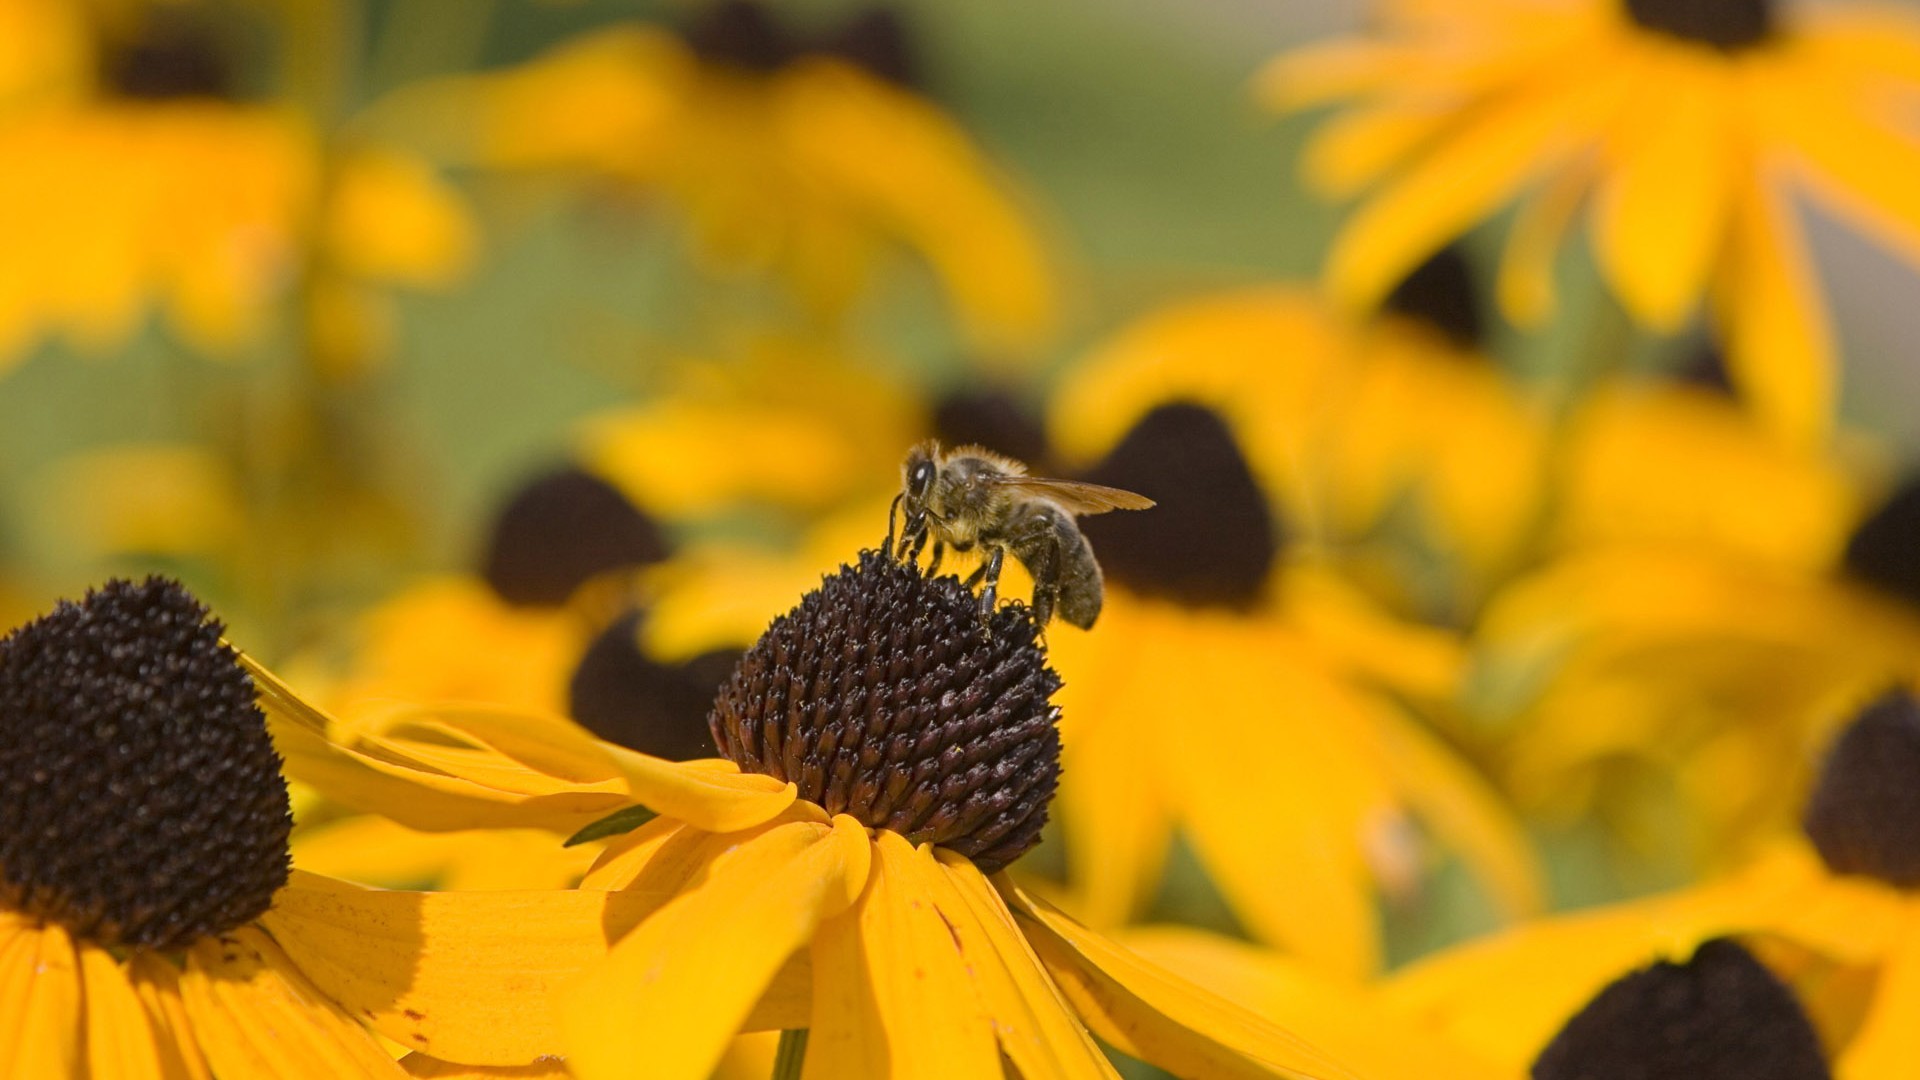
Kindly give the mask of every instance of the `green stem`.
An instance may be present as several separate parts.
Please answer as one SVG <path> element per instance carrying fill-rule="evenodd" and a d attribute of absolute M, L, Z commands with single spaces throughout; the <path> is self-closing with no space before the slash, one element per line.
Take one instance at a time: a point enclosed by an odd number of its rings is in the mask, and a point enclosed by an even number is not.
<path fill-rule="evenodd" d="M 782 1030 L 772 1071 L 772 1080 L 797 1080 L 801 1078 L 809 1032 L 809 1028 Z"/>

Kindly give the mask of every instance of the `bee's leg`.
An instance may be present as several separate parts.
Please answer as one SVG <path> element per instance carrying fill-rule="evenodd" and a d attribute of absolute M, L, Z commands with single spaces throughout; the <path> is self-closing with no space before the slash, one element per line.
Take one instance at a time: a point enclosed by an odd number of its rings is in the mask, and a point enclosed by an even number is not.
<path fill-rule="evenodd" d="M 982 561 L 963 583 L 963 587 L 969 590 L 976 588 L 982 581 L 987 573 L 988 565 L 987 561 Z"/>
<path fill-rule="evenodd" d="M 1051 542 L 1052 534 L 1048 533 L 1048 540 L 1040 544 L 1029 568 L 1034 584 L 1031 607 L 1036 626 L 1043 634 L 1051 619 L 1060 593 L 1061 559 L 1057 543 Z"/>
<path fill-rule="evenodd" d="M 926 526 L 924 518 L 915 525 L 909 526 L 913 538 L 904 561 L 912 564 L 916 564 L 929 539 L 930 531 Z"/>
<path fill-rule="evenodd" d="M 1005 547 L 993 546 L 991 553 L 982 567 L 983 586 L 980 596 L 980 614 L 983 625 L 990 621 L 997 599 L 997 588 L 1005 554 Z"/>
<path fill-rule="evenodd" d="M 931 557 L 925 572 L 927 577 L 932 577 L 936 575 L 942 562 L 945 550 L 945 544 L 937 539 L 933 544 Z"/>
<path fill-rule="evenodd" d="M 896 494 L 890 504 L 888 515 L 887 529 L 882 548 L 882 555 L 890 560 L 894 556 L 895 520 L 902 502 L 903 494 Z"/>

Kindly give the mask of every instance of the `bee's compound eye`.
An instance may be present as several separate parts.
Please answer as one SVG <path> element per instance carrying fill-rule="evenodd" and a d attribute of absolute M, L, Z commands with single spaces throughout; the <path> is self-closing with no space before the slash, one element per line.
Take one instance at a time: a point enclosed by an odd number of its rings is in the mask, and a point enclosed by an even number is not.
<path fill-rule="evenodd" d="M 930 484 L 932 477 L 932 467 L 930 463 L 922 462 L 915 465 L 910 474 L 910 485 L 917 491 L 924 491 Z"/>

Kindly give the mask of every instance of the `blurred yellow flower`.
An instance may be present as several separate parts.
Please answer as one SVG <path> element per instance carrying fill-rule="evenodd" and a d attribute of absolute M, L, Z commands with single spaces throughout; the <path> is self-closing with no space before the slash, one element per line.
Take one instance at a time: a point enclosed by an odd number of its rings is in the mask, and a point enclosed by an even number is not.
<path fill-rule="evenodd" d="M 1461 326 L 1475 311 L 1464 268 L 1448 256 L 1421 270 L 1419 296 L 1383 317 L 1359 324 L 1339 316 L 1304 288 L 1276 284 L 1176 303 L 1133 322 L 1065 375 L 1051 395 L 1051 430 L 1066 461 L 1090 463 L 1152 408 L 1170 401 L 1201 402 L 1230 420 L 1254 471 L 1302 542 L 1345 554 L 1392 526 L 1402 508 L 1411 508 L 1418 546 L 1436 555 L 1441 567 L 1398 568 L 1396 590 L 1443 610 L 1462 608 L 1524 552 L 1540 513 L 1547 441 L 1543 416 L 1473 343 L 1473 331 Z"/>
<path fill-rule="evenodd" d="M 217 15 L 180 6 L 134 10 L 112 19 L 90 20 L 85 6 L 49 0 L 12 0 L 0 16 L 22 25 L 37 62 L 8 72 L 24 80 L 21 88 L 0 87 L 0 156 L 12 164 L 0 176 L 0 229 L 12 238 L 0 263 L 0 367 L 11 366 L 46 340 L 60 337 L 83 351 L 101 351 L 127 340 L 153 308 L 195 349 L 231 357 L 278 325 L 279 303 L 311 283 L 321 366 L 334 372 L 362 365 L 377 342 L 378 299 L 364 282 L 442 286 L 463 270 L 473 248 L 473 232 L 458 197 L 397 148 L 352 147 L 332 161 L 310 119 L 283 105 L 234 101 L 221 43 L 206 25 Z"/>
<path fill-rule="evenodd" d="M 459 78 L 403 97 L 390 114 L 401 127 L 445 139 L 450 157 L 488 169 L 557 170 L 619 180 L 643 196 L 662 198 L 684 217 L 697 264 L 718 274 L 770 274 L 789 286 L 808 311 L 837 320 L 867 291 L 875 264 L 891 247 L 908 249 L 927 263 L 967 331 L 988 356 L 1023 353 L 1041 342 L 1054 324 L 1057 302 L 1054 269 L 1022 197 L 952 118 L 926 99 L 846 60 L 775 41 L 758 47 L 717 39 L 726 33 L 777 34 L 765 13 L 741 16 L 743 4 L 718 4 L 708 19 L 753 19 L 753 28 L 699 26 L 684 39 L 660 29 L 637 25 L 605 27 L 510 72 Z"/>
<path fill-rule="evenodd" d="M 1622 545 L 1569 554 L 1511 585 L 1494 599 L 1476 631 L 1469 705 L 1502 742 L 1502 783 L 1527 810 L 1564 823 L 1600 811 L 1632 850 L 1713 863 L 1744 855 L 1751 843 L 1778 830 L 1803 762 L 1853 705 L 1891 680 L 1920 672 L 1920 620 L 1902 605 L 1818 575 L 1730 557 L 1706 547 Z"/>
<path fill-rule="evenodd" d="M 1900 107 L 1920 86 L 1920 23 L 1894 9 L 1787 10 L 1770 0 L 1702 4 L 1673 0 L 1478 0 L 1469 4 L 1402 0 L 1387 4 L 1376 32 L 1303 48 L 1276 61 L 1259 80 L 1262 97 L 1283 110 L 1346 102 L 1309 145 L 1303 168 L 1309 185 L 1334 198 L 1365 197 L 1328 254 L 1326 285 L 1345 304 L 1371 306 L 1419 260 L 1509 203 L 1520 203 L 1501 269 L 1500 306 L 1516 323 L 1537 325 L 1553 308 L 1553 256 L 1584 204 L 1600 273 L 1634 319 L 1662 333 L 1680 330 L 1708 294 L 1734 382 L 1768 424 L 1796 441 L 1823 437 L 1832 421 L 1837 380 L 1832 334 L 1793 201 L 1809 197 L 1910 261 L 1920 262 L 1920 208 L 1897 178 L 1920 168 L 1920 141 Z"/>
<path fill-rule="evenodd" d="M 1920 1008 L 1920 912 L 1913 890 L 1920 881 L 1920 859 L 1911 828 L 1914 805 L 1913 770 L 1920 767 L 1920 709 L 1901 691 L 1866 708 L 1836 742 L 1804 816 L 1808 841 L 1784 842 L 1731 877 L 1662 896 L 1526 925 L 1422 960 L 1395 977 L 1383 993 L 1386 1006 L 1429 1022 L 1494 1059 L 1522 1069 L 1582 1004 L 1617 975 L 1660 955 L 1685 954 L 1701 941 L 1729 933 L 1741 934 L 1801 995 L 1833 1059 L 1839 1080 L 1885 1080 L 1908 1075 L 1920 1054 L 1920 1031 L 1910 1020 Z"/>

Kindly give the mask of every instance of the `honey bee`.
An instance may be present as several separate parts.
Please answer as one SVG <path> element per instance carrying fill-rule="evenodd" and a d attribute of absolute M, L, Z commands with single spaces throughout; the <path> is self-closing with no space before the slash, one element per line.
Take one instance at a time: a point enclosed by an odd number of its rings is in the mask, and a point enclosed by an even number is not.
<path fill-rule="evenodd" d="M 902 466 L 902 488 L 890 508 L 886 552 L 893 554 L 893 516 L 905 511 L 900 538 L 902 554 L 914 563 L 931 537 L 933 548 L 927 574 L 936 573 L 947 547 L 963 553 L 979 546 L 986 557 L 965 583 L 969 589 L 980 585 L 982 619 L 992 614 L 1004 558 L 1009 552 L 1027 569 L 1035 584 L 1031 605 L 1036 624 L 1044 629 L 1056 611 L 1068 624 L 1090 629 L 1103 605 L 1103 578 L 1088 541 L 1076 524 L 1076 517 L 1121 509 L 1148 509 L 1154 501 L 1133 492 L 1087 483 L 1029 476 L 1024 464 L 975 445 L 947 451 L 930 439 L 912 448 Z"/>

